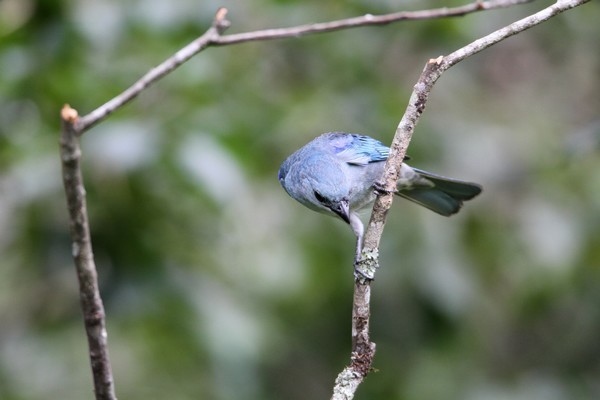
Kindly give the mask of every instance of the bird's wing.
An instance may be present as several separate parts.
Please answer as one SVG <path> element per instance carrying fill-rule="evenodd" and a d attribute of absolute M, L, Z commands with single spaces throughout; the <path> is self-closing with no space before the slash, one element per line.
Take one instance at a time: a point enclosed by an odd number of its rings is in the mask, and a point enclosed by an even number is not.
<path fill-rule="evenodd" d="M 328 145 L 332 148 L 333 152 L 338 158 L 347 163 L 355 165 L 366 165 L 373 162 L 385 161 L 388 157 L 389 153 L 389 148 L 377 140 L 370 137 L 356 134 L 338 133 L 333 133 L 329 135 Z"/>

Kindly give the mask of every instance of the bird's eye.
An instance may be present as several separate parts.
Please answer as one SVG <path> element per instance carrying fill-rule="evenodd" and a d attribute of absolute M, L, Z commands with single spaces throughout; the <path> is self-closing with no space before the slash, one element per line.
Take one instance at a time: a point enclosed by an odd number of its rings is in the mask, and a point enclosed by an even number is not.
<path fill-rule="evenodd" d="M 317 200 L 318 201 L 322 203 L 327 203 L 327 201 L 318 191 L 314 191 L 314 195 Z"/>

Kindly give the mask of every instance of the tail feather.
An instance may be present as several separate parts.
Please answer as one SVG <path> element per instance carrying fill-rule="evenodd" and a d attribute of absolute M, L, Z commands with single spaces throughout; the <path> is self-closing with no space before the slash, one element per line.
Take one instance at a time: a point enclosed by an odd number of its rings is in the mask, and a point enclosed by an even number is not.
<path fill-rule="evenodd" d="M 397 194 L 402 197 L 414 202 L 444 216 L 449 216 L 458 212 L 462 206 L 463 201 L 469 200 L 481 193 L 482 189 L 480 185 L 470 182 L 463 181 L 434 174 L 419 169 L 413 168 L 420 176 L 434 184 L 428 187 L 414 187 L 399 190 Z"/>

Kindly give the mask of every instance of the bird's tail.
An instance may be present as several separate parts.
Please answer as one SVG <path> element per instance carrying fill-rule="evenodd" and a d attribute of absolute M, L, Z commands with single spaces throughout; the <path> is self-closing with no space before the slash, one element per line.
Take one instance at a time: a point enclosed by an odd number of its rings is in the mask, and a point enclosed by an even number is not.
<path fill-rule="evenodd" d="M 438 175 L 425 171 L 417 169 L 413 167 L 414 171 L 431 184 L 427 185 L 416 185 L 410 188 L 400 188 L 397 194 L 402 197 L 414 202 L 444 216 L 449 216 L 458 212 L 462 206 L 463 201 L 469 200 L 481 193 L 482 188 L 479 184 L 459 180 Z"/>

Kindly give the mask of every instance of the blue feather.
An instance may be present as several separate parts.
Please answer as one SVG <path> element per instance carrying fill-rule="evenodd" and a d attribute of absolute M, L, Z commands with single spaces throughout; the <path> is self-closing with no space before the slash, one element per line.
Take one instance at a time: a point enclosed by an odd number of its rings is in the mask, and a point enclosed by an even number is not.
<path fill-rule="evenodd" d="M 333 152 L 342 160 L 350 164 L 357 165 L 364 165 L 375 162 L 385 161 L 389 155 L 389 148 L 377 140 L 367 136 L 355 134 L 337 133 L 330 133 L 328 137 L 329 145 L 333 148 Z"/>

